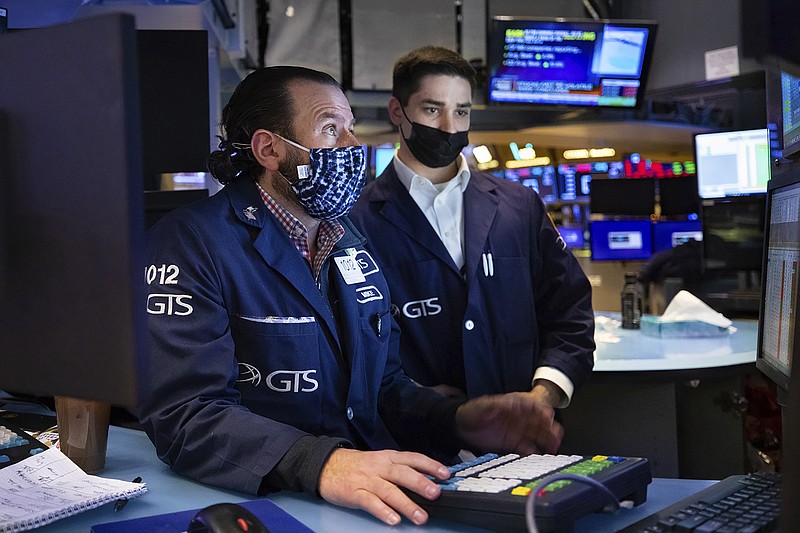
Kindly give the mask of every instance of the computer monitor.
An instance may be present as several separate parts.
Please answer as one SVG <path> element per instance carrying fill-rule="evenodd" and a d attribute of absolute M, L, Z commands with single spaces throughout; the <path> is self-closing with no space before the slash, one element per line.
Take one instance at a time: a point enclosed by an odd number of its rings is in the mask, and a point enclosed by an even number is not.
<path fill-rule="evenodd" d="M 760 271 L 762 264 L 762 254 L 764 246 L 764 215 L 765 201 L 764 194 L 749 196 L 723 198 L 703 201 L 702 209 L 703 257 L 703 269 L 709 271 Z"/>
<path fill-rule="evenodd" d="M 691 240 L 702 241 L 702 223 L 698 220 L 685 220 L 681 221 L 656 221 L 653 225 L 653 247 L 654 253 L 674 248 Z"/>
<path fill-rule="evenodd" d="M 390 144 L 373 147 L 373 163 L 375 171 L 375 177 L 379 177 L 382 173 L 391 162 L 395 154 L 396 150 L 395 146 Z"/>
<path fill-rule="evenodd" d="M 15 393 L 38 396 L 62 395 L 103 400 L 122 407 L 135 407 L 138 397 L 137 374 L 144 370 L 146 350 L 146 306 L 144 280 L 143 170 L 138 99 L 137 46 L 134 18 L 129 15 L 107 15 L 66 24 L 0 35 L 0 113 L 6 122 L 0 152 L 3 167 L 0 176 L 0 275 L 0 351 L 3 363 L 0 373 L 0 389 Z"/>
<path fill-rule="evenodd" d="M 558 189 L 560 197 L 562 201 L 589 201 L 591 188 L 592 174 L 592 169 L 591 164 L 584 164 L 574 165 L 562 164 L 558 166 Z"/>
<path fill-rule="evenodd" d="M 649 220 L 603 220 L 590 222 L 590 240 L 591 256 L 593 261 L 603 261 L 648 260 L 652 254 L 652 245 L 651 224 Z"/>
<path fill-rule="evenodd" d="M 586 20 L 522 18 L 500 16 L 492 18 L 487 39 L 487 53 L 489 73 L 488 86 L 488 102 L 499 103 L 634 108 L 642 103 L 656 29 L 655 21 L 638 21 Z"/>
<path fill-rule="evenodd" d="M 797 77 L 787 72 L 781 72 L 781 98 L 782 120 L 782 156 L 789 158 L 800 157 L 800 77 Z"/>
<path fill-rule="evenodd" d="M 800 348 L 796 316 L 800 312 L 798 295 L 800 276 L 798 269 L 800 262 L 800 173 L 771 180 L 767 191 L 766 210 L 765 245 L 762 270 L 762 293 L 756 366 L 778 386 L 780 404 L 784 404 L 785 396 L 788 390 L 791 371 L 792 354 Z"/>
<path fill-rule="evenodd" d="M 510 169 L 506 170 L 506 177 L 512 179 L 512 181 L 519 181 L 522 185 L 535 191 L 545 203 L 553 203 L 559 200 L 556 174 L 554 166 L 537 166 L 517 169 Z"/>
<path fill-rule="evenodd" d="M 663 216 L 677 216 L 695 214 L 700 213 L 700 199 L 698 195 L 698 184 L 696 175 L 684 176 L 657 179 L 657 184 L 659 193 L 660 214 Z"/>
<path fill-rule="evenodd" d="M 624 176 L 630 178 L 642 178 L 646 177 L 665 178 L 693 175 L 696 174 L 695 161 L 654 161 L 650 159 L 644 158 L 637 152 L 625 154 L 621 163 Z"/>
<path fill-rule="evenodd" d="M 704 199 L 764 193 L 770 177 L 770 147 L 768 129 L 762 129 L 695 134 L 694 146 L 699 197 Z"/>
<path fill-rule="evenodd" d="M 591 183 L 589 210 L 594 214 L 644 216 L 651 216 L 655 210 L 655 198 L 656 188 L 655 179 L 651 178 L 629 179 L 623 178 L 621 179 L 593 179 Z"/>
<path fill-rule="evenodd" d="M 557 226 L 558 231 L 568 248 L 581 248 L 585 247 L 585 240 L 583 228 L 579 226 Z"/>

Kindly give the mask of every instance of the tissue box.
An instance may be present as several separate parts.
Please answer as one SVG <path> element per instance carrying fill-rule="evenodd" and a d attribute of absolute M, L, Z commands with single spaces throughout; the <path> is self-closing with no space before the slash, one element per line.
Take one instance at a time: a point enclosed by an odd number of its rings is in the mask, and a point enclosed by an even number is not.
<path fill-rule="evenodd" d="M 667 338 L 719 337 L 728 336 L 729 332 L 728 328 L 716 326 L 705 322 L 697 321 L 688 321 L 666 322 L 661 321 L 660 317 L 650 316 L 643 316 L 640 321 L 640 328 L 642 333 L 649 336 Z"/>

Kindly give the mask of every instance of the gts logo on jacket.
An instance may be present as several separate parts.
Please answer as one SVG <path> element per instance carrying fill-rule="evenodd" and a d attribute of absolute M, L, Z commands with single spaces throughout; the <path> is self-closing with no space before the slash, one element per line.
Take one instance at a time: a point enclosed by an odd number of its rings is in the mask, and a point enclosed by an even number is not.
<path fill-rule="evenodd" d="M 410 301 L 402 306 L 402 314 L 408 318 L 413 319 L 428 316 L 433 316 L 438 314 L 442 311 L 442 307 L 438 303 L 438 297 L 435 297 L 423 300 Z"/>
<path fill-rule="evenodd" d="M 264 380 L 268 388 L 276 392 L 287 393 L 308 393 L 316 391 L 319 387 L 319 382 L 309 375 L 315 374 L 318 370 L 311 370 L 277 370 L 270 373 Z M 252 365 L 245 363 L 239 363 L 240 371 L 237 383 L 251 383 L 254 387 L 260 385 L 262 379 L 260 371 Z"/>

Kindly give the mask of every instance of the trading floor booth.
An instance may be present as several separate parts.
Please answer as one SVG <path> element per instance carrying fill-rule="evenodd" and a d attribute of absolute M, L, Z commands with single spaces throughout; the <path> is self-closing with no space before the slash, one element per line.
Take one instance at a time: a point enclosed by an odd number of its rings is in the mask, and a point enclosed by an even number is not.
<path fill-rule="evenodd" d="M 146 302 L 144 284 L 156 266 L 141 265 L 146 206 L 137 53 L 138 42 L 133 17 L 113 15 L 0 38 L 0 190 L 0 349 L 4 353 L 0 390 L 23 395 L 89 397 L 134 410 L 140 393 L 137 376 L 146 369 Z M 735 334 L 713 338 L 664 339 L 614 327 L 618 313 L 598 310 L 594 377 L 562 414 L 566 435 L 561 452 L 605 457 L 601 461 L 643 456 L 649 461 L 653 478 L 642 504 L 612 515 L 596 513 L 577 519 L 575 531 L 617 531 L 713 484 L 714 480 L 745 471 L 745 445 L 737 412 L 736 384 L 768 354 L 780 374 L 766 373 L 773 382 L 783 379 L 786 404 L 794 407 L 800 388 L 787 385 L 791 356 L 798 357 L 796 270 L 800 237 L 797 220 L 800 179 L 794 173 L 772 182 L 765 198 L 769 250 L 760 266 L 770 284 L 760 292 L 761 312 L 775 318 L 767 329 L 754 320 L 734 320 Z M 148 492 L 116 507 L 110 503 L 87 509 L 37 529 L 42 532 L 183 531 L 196 510 L 219 502 L 243 503 L 264 519 L 271 531 L 421 531 L 407 522 L 390 528 L 363 512 L 336 507 L 312 496 L 283 491 L 263 498 L 215 488 L 174 474 L 156 456 L 155 449 L 142 430 L 111 425 L 103 477 L 128 481 L 140 477 Z M 645 261 L 640 249 L 653 246 L 651 220 L 597 220 L 597 233 L 626 250 L 625 261 Z M 485 529 L 434 516 L 424 530 L 432 532 L 481 531 Z M 606 44 L 612 48 L 632 45 L 622 37 L 638 38 L 642 47 L 648 33 L 624 27 Z M 494 80 L 495 98 L 520 98 L 507 78 Z M 611 100 L 628 103 L 638 85 L 626 81 Z M 0 464 L 0 502 L 16 482 Z M 600 255 L 620 252 L 598 241 L 594 246 Z"/>

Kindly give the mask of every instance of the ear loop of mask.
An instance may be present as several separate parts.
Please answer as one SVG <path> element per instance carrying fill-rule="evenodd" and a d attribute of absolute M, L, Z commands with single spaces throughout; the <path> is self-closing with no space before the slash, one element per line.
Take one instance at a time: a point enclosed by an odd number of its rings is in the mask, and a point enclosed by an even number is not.
<path fill-rule="evenodd" d="M 306 179 L 310 178 L 310 165 L 297 165 L 296 170 L 297 168 L 298 179 Z M 307 148 L 276 133 L 274 134 L 283 140 L 287 143 L 297 148 L 305 151 L 310 154 L 310 149 Z"/>

